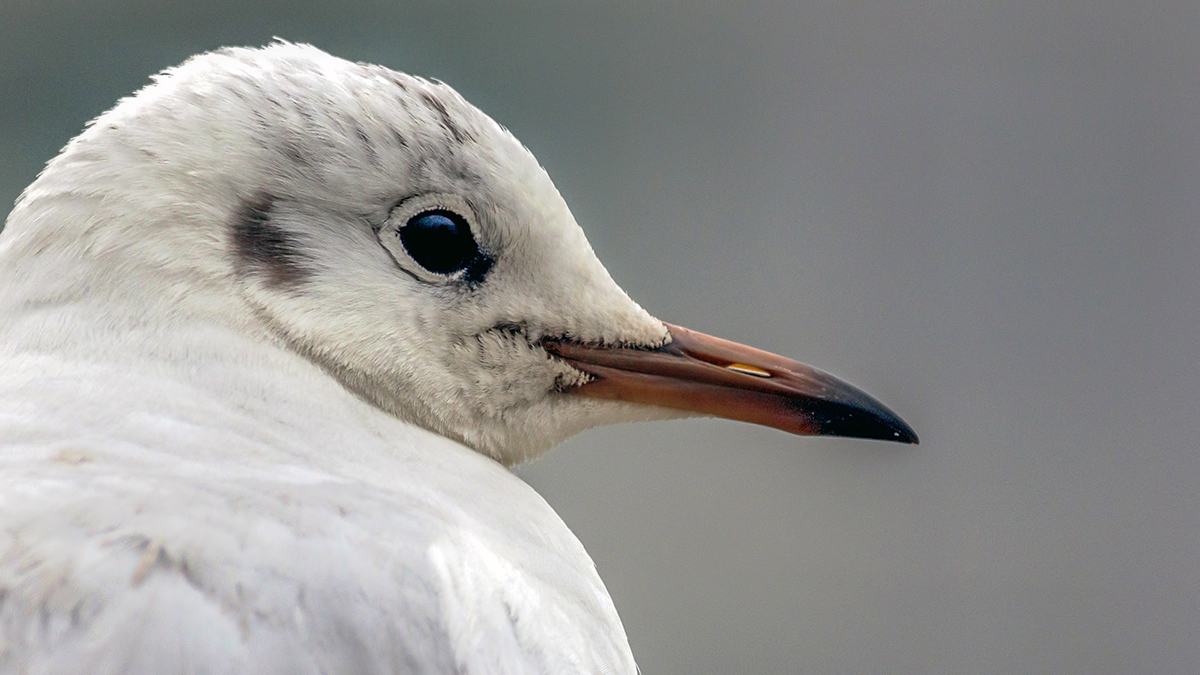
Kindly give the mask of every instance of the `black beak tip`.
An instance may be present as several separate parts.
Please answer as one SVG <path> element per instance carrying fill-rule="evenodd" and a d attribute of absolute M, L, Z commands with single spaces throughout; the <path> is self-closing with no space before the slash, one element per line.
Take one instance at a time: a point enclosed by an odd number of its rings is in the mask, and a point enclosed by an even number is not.
<path fill-rule="evenodd" d="M 912 428 L 897 417 L 896 421 L 899 423 L 899 428 L 894 430 L 892 440 L 896 442 L 914 445 L 919 445 L 920 443 L 918 436 Z"/>
<path fill-rule="evenodd" d="M 886 441 L 916 445 L 920 443 L 915 431 L 896 414 L 873 400 L 875 404 L 865 408 L 858 405 L 830 402 L 814 415 L 818 435 L 826 435 Z"/>
<path fill-rule="evenodd" d="M 891 420 L 877 419 L 857 419 L 850 417 L 830 421 L 821 425 L 821 433 L 827 435 L 886 441 L 915 445 L 919 444 L 919 440 L 914 430 L 897 417 Z"/>

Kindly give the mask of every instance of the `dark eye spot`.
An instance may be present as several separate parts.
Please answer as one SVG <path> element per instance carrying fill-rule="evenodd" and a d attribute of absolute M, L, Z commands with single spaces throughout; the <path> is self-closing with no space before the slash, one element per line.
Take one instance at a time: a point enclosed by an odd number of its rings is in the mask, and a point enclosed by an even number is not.
<path fill-rule="evenodd" d="M 465 219 L 452 211 L 438 209 L 422 212 L 409 219 L 399 231 L 400 238 L 409 255 L 424 268 L 437 274 L 451 274 L 470 266 L 482 256 Z"/>

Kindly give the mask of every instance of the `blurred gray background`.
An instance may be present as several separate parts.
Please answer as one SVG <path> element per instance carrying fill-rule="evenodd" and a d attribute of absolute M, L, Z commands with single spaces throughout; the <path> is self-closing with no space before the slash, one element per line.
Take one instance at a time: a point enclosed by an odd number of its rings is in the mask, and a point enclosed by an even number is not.
<path fill-rule="evenodd" d="M 595 429 L 518 471 L 547 498 L 590 550 L 618 606 L 644 673 L 1197 673 L 1200 664 L 1200 3 L 1035 0 L 770 3 L 607 2 L 593 7 L 561 3 L 181 3 L 3 0 L 0 10 L 0 199 L 6 206 L 83 123 L 145 83 L 148 75 L 202 50 L 281 37 L 448 82 L 520 137 L 545 164 L 618 283 L 660 318 L 804 360 L 857 383 L 900 413 L 922 436 L 920 447 L 794 436 L 731 422 L 699 420 Z"/>

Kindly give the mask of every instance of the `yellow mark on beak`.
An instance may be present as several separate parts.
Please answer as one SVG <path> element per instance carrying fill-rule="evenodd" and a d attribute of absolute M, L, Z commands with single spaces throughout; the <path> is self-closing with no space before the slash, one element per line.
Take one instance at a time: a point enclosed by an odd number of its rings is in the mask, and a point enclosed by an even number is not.
<path fill-rule="evenodd" d="M 739 363 L 729 363 L 725 368 L 748 375 L 764 378 L 769 378 L 773 376 L 769 371 L 750 365 Z"/>

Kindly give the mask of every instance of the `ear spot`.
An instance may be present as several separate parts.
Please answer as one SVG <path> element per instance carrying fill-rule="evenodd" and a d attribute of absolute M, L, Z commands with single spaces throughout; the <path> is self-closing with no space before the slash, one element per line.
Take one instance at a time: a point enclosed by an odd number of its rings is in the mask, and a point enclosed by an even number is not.
<path fill-rule="evenodd" d="M 297 242 L 295 236 L 272 222 L 272 214 L 277 198 L 273 195 L 264 192 L 242 202 L 236 210 L 230 226 L 230 245 L 235 262 L 235 270 L 238 276 L 261 276 L 269 288 L 293 288 L 303 285 L 311 277 L 311 272 L 304 266 L 307 259 Z"/>
<path fill-rule="evenodd" d="M 394 207 L 388 219 L 377 233 L 378 240 L 400 268 L 425 283 L 441 285 L 460 284 L 476 285 L 484 280 L 494 261 L 479 244 L 477 238 L 478 229 L 476 216 L 468 204 L 458 196 L 447 194 L 430 194 L 407 198 Z"/>

